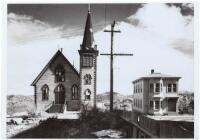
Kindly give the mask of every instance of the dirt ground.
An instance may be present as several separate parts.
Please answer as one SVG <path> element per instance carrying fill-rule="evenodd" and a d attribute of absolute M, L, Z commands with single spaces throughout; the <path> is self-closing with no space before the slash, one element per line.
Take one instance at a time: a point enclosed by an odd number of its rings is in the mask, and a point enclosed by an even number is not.
<path fill-rule="evenodd" d="M 42 122 L 38 125 L 34 127 L 19 133 L 13 136 L 12 138 L 124 138 L 123 127 L 124 123 L 120 120 L 119 114 L 115 113 L 106 112 L 92 111 L 93 112 L 88 112 L 87 115 L 83 114 L 79 120 L 61 120 L 54 118 L 50 118 Z"/>

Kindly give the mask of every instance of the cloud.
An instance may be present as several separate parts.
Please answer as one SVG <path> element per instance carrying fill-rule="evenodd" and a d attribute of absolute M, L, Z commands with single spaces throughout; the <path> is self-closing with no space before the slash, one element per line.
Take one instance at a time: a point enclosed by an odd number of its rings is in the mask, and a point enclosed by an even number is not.
<path fill-rule="evenodd" d="M 138 27 L 143 28 L 145 27 L 138 18 L 134 15 L 131 16 L 125 19 L 125 23 L 126 22 L 133 25 L 134 26 Z"/>
<path fill-rule="evenodd" d="M 192 46 L 194 46 L 194 42 L 190 40 L 182 39 L 178 39 L 173 42 L 171 44 L 173 48 L 183 53 L 184 54 L 188 55 L 189 57 L 193 58 L 194 51 L 194 47 Z"/>
<path fill-rule="evenodd" d="M 56 27 L 52 28 L 50 25 L 39 20 L 37 20 L 30 16 L 24 15 L 18 15 L 13 13 L 9 13 L 11 14 L 8 14 L 8 19 L 7 30 L 8 36 L 7 38 L 8 46 L 13 46 L 22 45 L 30 42 L 31 41 L 35 41 L 43 39 L 50 39 L 59 38 L 62 34 L 61 27 Z"/>
<path fill-rule="evenodd" d="M 169 3 L 165 5 L 168 5 L 170 7 L 174 6 L 180 8 L 180 11 L 183 16 L 188 16 L 189 15 L 193 16 L 194 14 L 194 7 L 193 3 Z"/>
<path fill-rule="evenodd" d="M 189 15 L 187 16 L 182 14 L 180 8 L 175 6 L 168 6 L 165 4 L 147 4 L 142 8 L 140 8 L 136 14 L 134 14 L 127 18 L 125 22 L 126 22 L 140 29 L 150 33 L 154 36 L 158 36 L 161 37 L 159 38 L 168 42 L 169 46 L 180 51 L 188 56 L 194 55 L 193 54 L 193 45 L 188 45 L 188 43 L 185 45 L 180 46 L 180 45 L 176 44 L 178 43 L 180 39 L 185 41 L 183 42 L 193 42 L 193 27 L 194 25 L 193 16 Z M 173 46 L 175 45 L 176 47 Z"/>
<path fill-rule="evenodd" d="M 75 37 L 81 35 L 83 35 L 88 5 L 86 4 L 27 4 L 8 4 L 8 44 L 13 46 L 14 45 L 22 45 L 26 43 L 30 43 L 31 41 L 38 40 L 45 40 L 49 39 L 50 40 L 54 39 L 63 38 Z M 91 4 L 92 13 L 92 17 L 94 32 L 100 31 L 114 20 L 119 21 L 123 20 L 132 13 L 136 13 L 138 9 L 144 5 L 139 3 L 137 4 Z"/>
<path fill-rule="evenodd" d="M 53 26 L 53 27 L 62 26 L 65 28 L 71 28 L 74 26 L 84 28 L 85 20 L 87 14 L 88 8 L 88 4 L 8 4 L 8 13 L 14 13 L 20 15 L 28 15 L 34 18 L 49 24 Z M 108 24 L 114 20 L 119 21 L 125 20 L 124 19 L 132 14 L 137 12 L 137 10 L 143 6 L 143 4 L 137 3 L 135 4 L 121 3 L 119 4 L 91 4 L 91 9 L 93 21 L 93 25 L 100 24 L 98 23 L 104 21 L 105 19 Z M 102 24 L 103 25 L 106 23 Z"/>
<path fill-rule="evenodd" d="M 114 39 L 114 53 L 132 53 L 135 55 L 131 57 L 114 57 L 114 81 L 114 90 L 121 93 L 128 94 L 132 94 L 132 86 L 131 82 L 136 79 L 149 73 L 152 68 L 159 72 L 174 75 L 181 76 L 180 86 L 179 86 L 181 90 L 189 90 L 193 91 L 193 59 L 189 59 L 174 49 L 167 47 L 167 43 L 162 41 L 159 36 L 154 36 L 150 33 L 133 26 L 127 23 L 122 22 L 118 25 L 121 32 L 120 34 L 115 34 Z M 30 84 L 54 54 L 58 50 L 57 45 L 63 46 L 63 53 L 72 64 L 73 62 L 78 70 L 79 68 L 79 55 L 78 50 L 82 41 L 82 36 L 78 36 L 73 38 L 55 40 L 51 42 L 50 40 L 43 42 L 30 43 L 20 47 L 16 47 L 8 48 L 8 93 L 15 94 L 34 94 L 33 88 Z M 99 56 L 97 62 L 98 68 L 97 73 L 98 77 L 97 82 L 97 93 L 101 93 L 109 90 L 109 57 Z M 93 35 L 100 53 L 108 53 L 110 46 L 110 34 L 100 31 Z M 31 64 L 32 66 L 31 71 L 27 69 L 27 65 Z"/>

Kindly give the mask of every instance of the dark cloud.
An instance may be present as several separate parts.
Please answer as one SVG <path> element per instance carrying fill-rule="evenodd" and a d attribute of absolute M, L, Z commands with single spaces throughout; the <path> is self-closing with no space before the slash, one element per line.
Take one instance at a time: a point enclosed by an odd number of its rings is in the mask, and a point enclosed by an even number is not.
<path fill-rule="evenodd" d="M 49 24 L 53 26 L 62 26 L 64 29 L 69 28 L 81 28 L 85 25 L 85 21 L 88 8 L 88 4 L 9 4 L 8 7 L 8 14 L 13 13 L 21 15 L 27 15 L 33 17 L 33 18 L 44 22 Z M 142 7 L 142 4 L 91 4 L 92 16 L 93 24 L 94 26 L 98 26 L 97 28 L 104 26 L 108 24 L 114 20 L 118 21 L 122 21 L 123 20 L 127 17 L 131 15 L 136 13 L 138 9 Z"/>
<path fill-rule="evenodd" d="M 192 3 L 167 3 L 166 5 L 170 6 L 171 7 L 172 6 L 179 7 L 181 11 L 181 14 L 184 16 L 192 15 L 193 17 L 194 13 L 194 7 Z"/>
<path fill-rule="evenodd" d="M 31 38 L 35 40 L 40 39 L 49 39 L 50 36 L 56 36 L 56 38 L 65 38 L 74 37 L 78 35 L 82 35 L 84 29 L 88 8 L 88 4 L 8 4 L 8 29 L 9 35 L 12 37 L 11 42 L 14 38 L 14 43 L 20 44 L 25 42 L 29 42 Z M 126 19 L 127 17 L 136 13 L 141 6 L 142 8 L 142 4 L 91 4 L 92 17 L 93 27 L 94 32 L 101 30 L 107 25 L 111 23 L 114 19 L 119 22 Z M 23 38 L 23 33 L 29 34 L 31 35 Z M 23 27 L 22 32 L 17 31 L 21 27 Z"/>

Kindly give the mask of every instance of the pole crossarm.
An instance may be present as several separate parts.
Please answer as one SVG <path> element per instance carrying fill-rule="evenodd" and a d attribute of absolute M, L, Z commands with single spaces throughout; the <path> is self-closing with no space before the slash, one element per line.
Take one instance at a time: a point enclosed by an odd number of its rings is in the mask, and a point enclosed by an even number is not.
<path fill-rule="evenodd" d="M 110 30 L 104 30 L 104 32 L 112 32 L 117 33 L 121 33 L 121 31 L 117 31 L 113 30 L 114 31 Z"/>
<path fill-rule="evenodd" d="M 117 53 L 113 53 L 114 56 L 133 56 L 133 54 L 129 54 Z M 102 55 L 112 55 L 107 53 L 101 53 L 103 54 L 99 54 Z"/>

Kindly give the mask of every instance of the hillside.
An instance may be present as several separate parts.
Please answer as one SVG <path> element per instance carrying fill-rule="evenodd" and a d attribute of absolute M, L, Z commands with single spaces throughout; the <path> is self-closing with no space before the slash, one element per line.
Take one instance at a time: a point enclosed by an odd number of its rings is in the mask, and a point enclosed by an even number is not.
<path fill-rule="evenodd" d="M 12 115 L 13 113 L 24 112 L 28 112 L 32 113 L 34 110 L 34 96 L 15 95 L 10 95 L 8 96 L 7 97 L 7 115 Z M 110 101 L 110 96 L 109 92 L 104 92 L 106 93 L 98 94 L 97 95 L 97 102 L 109 103 Z M 123 101 L 121 100 L 127 99 L 131 99 L 131 95 L 128 96 L 120 94 L 121 93 L 114 92 L 114 103 L 119 103 Z"/>
<path fill-rule="evenodd" d="M 132 95 L 123 95 L 119 93 L 115 92 L 114 91 L 114 95 L 113 100 L 114 100 L 113 104 L 113 108 L 119 110 L 125 109 L 124 108 L 124 106 L 126 106 L 126 110 L 131 111 L 132 109 Z M 108 92 L 104 92 L 106 93 L 98 94 L 97 95 L 97 107 L 103 110 L 109 110 L 110 100 L 110 93 Z"/>
<path fill-rule="evenodd" d="M 22 112 L 29 112 L 29 113 L 34 111 L 34 96 L 30 96 L 18 95 L 8 95 L 7 98 L 7 115 L 12 115 L 13 113 Z"/>
<path fill-rule="evenodd" d="M 104 92 L 106 93 L 97 94 L 96 99 L 97 97 L 97 102 L 103 102 L 101 101 L 105 102 L 109 102 L 110 100 L 110 92 Z M 128 96 L 115 92 L 114 91 L 114 96 L 113 97 L 114 101 L 122 100 L 132 98 L 132 95 L 128 95 Z"/>

